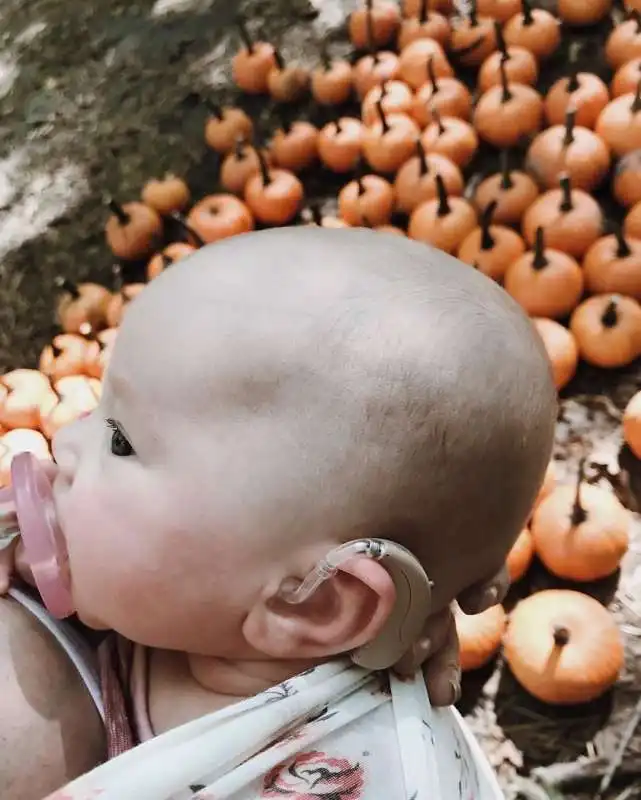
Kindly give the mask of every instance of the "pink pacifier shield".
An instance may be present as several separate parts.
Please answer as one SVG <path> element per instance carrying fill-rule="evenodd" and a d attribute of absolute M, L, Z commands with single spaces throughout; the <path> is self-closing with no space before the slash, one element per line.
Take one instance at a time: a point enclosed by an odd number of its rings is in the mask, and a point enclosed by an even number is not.
<path fill-rule="evenodd" d="M 69 617 L 75 611 L 70 589 L 67 552 L 63 536 L 57 523 L 50 481 L 35 456 L 30 453 L 22 453 L 14 457 L 11 466 L 11 479 L 17 516 L 26 555 L 37 587 L 48 610 L 57 618 Z"/>

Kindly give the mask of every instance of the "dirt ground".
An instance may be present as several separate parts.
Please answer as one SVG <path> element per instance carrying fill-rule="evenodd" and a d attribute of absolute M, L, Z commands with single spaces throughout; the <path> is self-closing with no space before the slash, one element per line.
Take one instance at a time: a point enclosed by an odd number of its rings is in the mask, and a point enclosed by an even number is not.
<path fill-rule="evenodd" d="M 196 197 L 217 189 L 217 162 L 204 148 L 202 134 L 206 111 L 200 97 L 223 99 L 229 95 L 228 57 L 237 44 L 231 24 L 240 4 L 231 0 L 29 0 L 27 14 L 25 0 L 3 0 L 0 10 L 0 371 L 36 364 L 39 351 L 54 330 L 55 276 L 111 282 L 112 260 L 103 242 L 105 195 L 125 201 L 137 197 L 144 180 L 171 171 L 187 177 Z M 617 746 L 632 717 L 641 693 L 641 520 L 635 513 L 635 539 L 617 582 L 586 588 L 611 604 L 626 636 L 627 668 L 611 697 L 588 707 L 555 711 L 533 702 L 515 683 L 501 663 L 467 679 L 460 706 L 496 768 L 508 797 L 587 800 L 596 797 L 599 781 L 611 763 L 619 763 L 608 798 L 641 798 L 641 724 L 621 760 L 615 759 Z M 631 508 L 641 496 L 639 470 L 633 459 L 620 457 L 619 410 L 641 383 L 641 370 L 636 367 L 614 376 L 583 368 L 564 398 L 558 428 L 557 452 L 560 475 L 573 476 L 579 457 L 607 464 L 619 477 L 619 491 Z M 285 56 L 314 63 L 321 39 L 331 40 L 335 52 L 347 51 L 342 23 L 357 0 L 253 0 L 242 5 L 267 38 L 280 43 Z M 529 586 L 540 587 L 554 583 L 541 569 L 535 568 L 528 579 Z M 311 176 L 311 192 L 323 195 L 325 177 Z M 568 57 L 565 50 L 551 68 L 550 82 Z M 129 277 L 137 277 L 137 265 L 128 265 Z M 585 61 L 592 64 L 594 51 L 585 51 Z M 529 587 L 519 586 L 510 603 Z"/>

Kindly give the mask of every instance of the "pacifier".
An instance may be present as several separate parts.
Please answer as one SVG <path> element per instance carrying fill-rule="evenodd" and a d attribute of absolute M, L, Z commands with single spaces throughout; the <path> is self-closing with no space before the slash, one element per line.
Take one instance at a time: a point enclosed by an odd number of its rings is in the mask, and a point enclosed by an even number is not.
<path fill-rule="evenodd" d="M 26 557 L 33 575 L 36 586 L 48 611 L 54 616 L 61 619 L 72 615 L 75 610 L 71 593 L 66 545 L 56 518 L 51 482 L 38 460 L 33 454 L 26 452 L 15 456 L 11 464 L 11 486 L 0 490 L 0 533 L 3 537 L 12 539 L 18 536 L 22 539 Z"/>

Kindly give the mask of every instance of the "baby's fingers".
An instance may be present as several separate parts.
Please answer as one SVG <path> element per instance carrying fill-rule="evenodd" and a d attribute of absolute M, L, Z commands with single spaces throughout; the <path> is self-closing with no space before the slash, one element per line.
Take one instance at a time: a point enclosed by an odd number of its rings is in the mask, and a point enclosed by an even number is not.
<path fill-rule="evenodd" d="M 453 613 L 449 611 L 449 624 L 446 630 L 446 637 L 441 647 L 425 664 L 423 670 L 429 698 L 433 706 L 444 706 L 451 705 L 457 702 L 460 696 L 461 688 L 461 672 L 459 662 L 459 645 Z"/>
<path fill-rule="evenodd" d="M 393 667 L 399 676 L 413 676 L 420 667 L 446 644 L 448 637 L 452 619 L 451 609 L 447 608 L 442 611 L 429 617 L 426 622 L 420 638 L 413 647 L 409 649 L 398 663 Z"/>
<path fill-rule="evenodd" d="M 481 581 L 465 589 L 457 598 L 458 605 L 465 614 L 478 614 L 503 601 L 508 591 L 510 585 L 509 574 L 505 564 L 499 572 L 490 579 Z"/>

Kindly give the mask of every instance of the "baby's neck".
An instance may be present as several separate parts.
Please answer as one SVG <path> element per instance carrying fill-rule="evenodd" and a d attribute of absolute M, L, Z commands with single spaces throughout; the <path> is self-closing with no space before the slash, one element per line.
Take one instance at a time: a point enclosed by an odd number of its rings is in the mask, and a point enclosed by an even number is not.
<path fill-rule="evenodd" d="M 235 661 L 210 657 L 187 655 L 192 676 L 200 686 L 220 696 L 227 697 L 231 703 L 257 694 L 316 665 L 318 662 L 303 660 L 279 661 L 275 660 L 255 661 Z"/>

